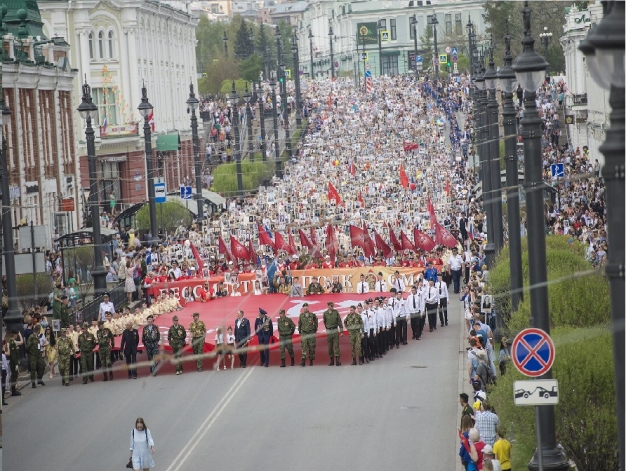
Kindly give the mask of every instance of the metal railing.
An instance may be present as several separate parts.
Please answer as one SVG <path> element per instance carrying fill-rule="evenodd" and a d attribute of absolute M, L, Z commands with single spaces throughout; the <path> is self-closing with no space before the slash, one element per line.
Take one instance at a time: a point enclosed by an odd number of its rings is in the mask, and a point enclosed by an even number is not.
<path fill-rule="evenodd" d="M 102 295 L 94 298 L 91 302 L 83 306 L 82 309 L 76 311 L 70 318 L 70 322 L 74 324 L 84 322 L 90 323 L 94 320 L 98 320 L 99 308 L 100 304 L 102 301 Z M 112 290 L 108 291 L 110 303 L 111 301 L 116 309 L 125 303 L 127 298 L 125 291 L 125 282 L 122 281 L 116 286 Z"/>
<path fill-rule="evenodd" d="M 577 94 L 572 96 L 572 102 L 573 106 L 587 105 L 587 95 L 588 94 L 585 93 L 581 94 Z"/>

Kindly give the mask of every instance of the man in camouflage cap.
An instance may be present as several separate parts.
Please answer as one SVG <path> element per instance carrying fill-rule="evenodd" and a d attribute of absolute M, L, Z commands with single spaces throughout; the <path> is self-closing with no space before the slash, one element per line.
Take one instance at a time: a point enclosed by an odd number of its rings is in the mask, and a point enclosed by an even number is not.
<path fill-rule="evenodd" d="M 57 341 L 57 345 L 59 356 L 59 371 L 62 378 L 62 384 L 65 386 L 69 386 L 70 361 L 73 350 L 72 338 L 68 337 L 66 328 L 61 328 L 61 334 Z"/>
<path fill-rule="evenodd" d="M 94 363 L 93 352 L 96 346 L 96 340 L 93 334 L 88 331 L 90 323 L 84 322 L 82 326 L 82 332 L 78 338 L 78 345 L 81 356 L 81 365 L 83 377 L 83 384 L 87 384 L 88 378 L 92 383 L 94 380 L 93 372 L 94 368 Z"/>
<path fill-rule="evenodd" d="M 41 327 L 38 323 L 34 328 L 26 343 L 26 351 L 28 355 L 29 366 L 32 388 L 37 388 L 35 381 L 36 379 L 38 384 L 45 386 L 45 384 L 42 380 L 45 368 L 45 363 L 43 359 L 42 353 L 41 338 L 43 334 L 41 334 Z"/>
<path fill-rule="evenodd" d="M 356 312 L 356 308 L 354 305 L 350 307 L 350 311 L 344 320 L 344 324 L 349 333 L 352 358 L 352 365 L 357 365 L 357 357 L 359 360 L 359 364 L 363 364 L 361 349 L 361 340 L 364 336 L 364 327 L 363 320 L 360 315 Z"/>
<path fill-rule="evenodd" d="M 196 361 L 198 372 L 202 371 L 203 365 L 203 360 L 201 356 L 204 352 L 204 348 L 206 331 L 206 327 L 203 321 L 199 321 L 199 313 L 195 312 L 197 313 L 193 313 L 193 322 L 189 326 L 189 330 L 191 337 L 192 348 L 194 355 L 200 356 Z"/>
<path fill-rule="evenodd" d="M 110 329 L 106 327 L 104 327 L 105 321 L 100 320 L 98 323 L 98 329 L 96 333 L 96 339 L 99 346 L 98 355 L 99 353 L 100 362 L 103 373 L 103 381 L 108 381 L 108 379 L 113 379 L 113 374 L 110 370 L 111 366 L 111 351 L 114 347 L 114 337 Z"/>
<path fill-rule="evenodd" d="M 343 324 L 338 311 L 334 307 L 334 303 L 330 300 L 327 304 L 328 308 L 323 314 L 323 322 L 327 332 L 328 352 L 330 360 L 329 366 L 340 366 L 341 364 L 340 360 L 339 337 L 343 332 Z"/>
<path fill-rule="evenodd" d="M 168 341 L 173 350 L 174 356 L 178 360 L 182 355 L 182 350 L 186 343 L 186 331 L 184 327 L 178 323 L 178 316 L 174 315 L 172 319 L 173 323 L 168 332 Z M 176 364 L 176 375 L 182 374 L 183 370 L 182 364 L 179 360 Z"/>
<path fill-rule="evenodd" d="M 299 316 L 298 330 L 301 336 L 302 356 L 301 366 L 305 367 L 307 355 L 309 358 L 310 366 L 312 366 L 315 357 L 316 337 L 315 337 L 318 327 L 318 321 L 317 316 L 309 311 L 308 304 L 307 302 L 302 305 L 303 311 Z"/>
<path fill-rule="evenodd" d="M 294 355 L 292 335 L 294 334 L 296 328 L 295 324 L 291 318 L 287 317 L 284 309 L 279 310 L 279 317 L 277 322 L 280 339 L 279 349 L 280 353 L 281 363 L 280 367 L 285 367 L 285 347 L 287 350 L 291 358 L 291 366 L 294 366 Z"/>

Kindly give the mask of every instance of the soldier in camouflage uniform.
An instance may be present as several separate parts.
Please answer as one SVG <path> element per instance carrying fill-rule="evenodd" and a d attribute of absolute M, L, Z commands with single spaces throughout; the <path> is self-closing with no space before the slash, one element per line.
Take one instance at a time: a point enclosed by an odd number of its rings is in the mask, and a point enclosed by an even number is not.
<path fill-rule="evenodd" d="M 321 285 L 316 277 L 313 277 L 312 280 L 307 289 L 306 292 L 307 295 L 316 294 L 322 294 L 325 292 L 323 287 Z"/>
<path fill-rule="evenodd" d="M 93 376 L 94 365 L 93 352 L 96 346 L 96 340 L 94 335 L 88 331 L 89 327 L 89 323 L 84 322 L 82 326 L 82 332 L 78 338 L 78 346 L 81 356 L 80 360 L 83 377 L 83 384 L 87 384 L 89 378 L 90 382 L 94 382 L 94 374 Z"/>
<path fill-rule="evenodd" d="M 168 332 L 168 341 L 173 350 L 174 357 L 178 359 L 182 356 L 182 350 L 186 343 L 186 331 L 184 327 L 178 323 L 178 316 L 174 316 L 172 319 L 174 324 L 170 328 Z M 176 362 L 176 375 L 182 375 L 183 369 L 181 361 Z"/>
<path fill-rule="evenodd" d="M 299 318 L 298 329 L 301 336 L 302 356 L 301 366 L 305 366 L 307 355 L 309 356 L 310 367 L 312 366 L 315 358 L 316 339 L 315 335 L 318 328 L 318 320 L 315 314 L 310 312 L 308 308 L 308 303 L 302 304 L 303 311 Z"/>
<path fill-rule="evenodd" d="M 73 352 L 73 346 L 71 338 L 67 336 L 67 328 L 61 328 L 61 336 L 57 339 L 57 343 L 59 367 L 59 371 L 62 378 L 62 384 L 69 387 L 70 359 Z"/>
<path fill-rule="evenodd" d="M 43 334 L 41 334 L 41 325 L 35 325 L 33 332 L 29 337 L 26 344 L 26 351 L 28 355 L 29 362 L 29 366 L 32 388 L 36 388 L 36 384 L 35 380 L 37 380 L 37 384 L 45 385 L 42 379 L 45 368 L 45 363 L 43 359 L 40 338 Z"/>
<path fill-rule="evenodd" d="M 363 360 L 361 357 L 361 340 L 364 335 L 364 325 L 361 316 L 356 311 L 356 307 L 351 305 L 350 310 L 344 321 L 344 324 L 349 333 L 352 358 L 352 365 L 357 365 L 357 357 L 359 360 L 359 364 L 363 365 Z"/>
<path fill-rule="evenodd" d="M 202 355 L 204 352 L 204 347 L 206 331 L 206 327 L 203 321 L 199 321 L 199 313 L 193 313 L 193 321 L 189 327 L 189 331 L 192 337 L 191 342 L 194 355 Z M 202 371 L 203 364 L 203 360 L 201 357 L 196 360 L 197 366 L 197 371 Z"/>
<path fill-rule="evenodd" d="M 100 320 L 98 323 L 98 329 L 96 333 L 97 344 L 99 345 L 99 354 L 100 362 L 103 373 L 103 381 L 108 381 L 108 379 L 113 379 L 113 374 L 110 370 L 111 366 L 111 349 L 114 348 L 114 337 L 110 329 L 105 327 L 104 326 L 105 321 Z M 109 369 L 107 376 L 107 369 Z"/>
<path fill-rule="evenodd" d="M 338 311 L 334 307 L 334 302 L 327 302 L 328 308 L 323 314 L 323 322 L 327 332 L 328 352 L 330 360 L 329 366 L 340 366 L 341 364 L 340 360 L 339 339 L 340 334 L 343 334 L 343 324 Z"/>
<path fill-rule="evenodd" d="M 17 390 L 17 385 L 19 370 L 19 352 L 18 347 L 24 343 L 20 332 L 15 330 L 11 332 L 8 344 L 9 358 L 10 374 L 11 396 L 17 396 L 21 395 L 21 392 Z"/>
<path fill-rule="evenodd" d="M 294 366 L 294 355 L 292 335 L 294 334 L 296 328 L 295 324 L 291 318 L 287 317 L 284 309 L 279 310 L 279 317 L 277 322 L 280 339 L 279 349 L 280 353 L 281 363 L 280 367 L 285 367 L 285 347 L 287 350 L 291 358 L 291 366 Z"/>
<path fill-rule="evenodd" d="M 154 316 L 150 314 L 146 319 L 148 323 L 143 330 L 142 337 L 142 341 L 147 352 L 148 360 L 152 362 L 150 367 L 151 373 L 154 377 L 156 374 L 158 361 L 153 361 L 153 358 L 159 354 L 159 349 L 160 333 L 158 327 L 153 324 Z"/>

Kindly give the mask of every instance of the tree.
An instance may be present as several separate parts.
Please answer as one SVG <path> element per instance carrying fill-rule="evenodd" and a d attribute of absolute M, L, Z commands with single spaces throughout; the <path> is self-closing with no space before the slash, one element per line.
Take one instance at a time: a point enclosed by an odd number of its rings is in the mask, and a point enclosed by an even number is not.
<path fill-rule="evenodd" d="M 234 58 L 227 57 L 223 53 L 215 55 L 212 61 L 205 70 L 207 76 L 206 79 L 201 81 L 200 86 L 200 92 L 203 94 L 215 94 L 219 93 L 224 81 L 237 79 L 240 77 L 239 73 L 239 69 Z"/>
<path fill-rule="evenodd" d="M 421 50 L 423 51 L 423 69 L 426 70 L 431 67 L 432 63 L 432 57 L 434 53 L 433 34 L 433 30 L 432 25 L 427 25 L 425 30 L 423 34 L 419 38 L 421 46 Z"/>
<path fill-rule="evenodd" d="M 241 102 L 243 99 L 243 97 L 247 83 L 247 81 L 242 79 L 236 79 L 235 82 L 235 88 Z M 220 89 L 220 93 L 224 96 L 229 96 L 232 92 L 232 80 L 224 80 Z"/>
<path fill-rule="evenodd" d="M 46 273 L 38 273 L 36 279 L 34 275 L 29 273 L 17 276 L 17 295 L 23 309 L 28 311 L 31 307 L 44 305 L 53 289 L 53 285 L 51 277 Z"/>
<path fill-rule="evenodd" d="M 237 59 L 242 60 L 247 59 L 252 53 L 252 46 L 249 40 L 250 30 L 248 29 L 244 20 L 242 20 L 236 34 L 235 41 L 234 52 Z"/>
<path fill-rule="evenodd" d="M 167 202 L 165 203 L 160 203 L 157 212 L 158 226 L 167 231 L 174 230 L 181 226 L 188 226 L 192 223 L 193 217 L 189 210 L 185 207 L 176 202 Z M 146 204 L 140 208 L 136 215 L 136 225 L 139 230 L 146 230 L 150 228 L 150 221 L 149 206 Z"/>
<path fill-rule="evenodd" d="M 272 52 L 269 35 L 266 28 L 264 24 L 261 24 L 259 30 L 257 37 L 256 50 L 257 54 L 263 57 L 263 61 L 271 68 L 270 64 L 272 64 L 273 57 Z M 267 79 L 267 72 L 269 69 L 264 69 L 264 78 Z"/>
<path fill-rule="evenodd" d="M 462 26 L 454 27 L 450 33 L 443 33 L 441 37 L 442 38 L 438 38 L 438 46 L 439 50 L 445 49 L 446 46 L 453 47 L 457 47 L 459 54 L 467 54 L 468 50 L 468 38 L 464 31 Z"/>
<path fill-rule="evenodd" d="M 502 65 L 505 48 L 504 39 L 508 22 L 509 33 L 511 37 L 511 50 L 514 58 L 522 52 L 521 40 L 524 34 L 524 25 L 522 11 L 523 5 L 519 2 L 505 2 L 490 0 L 483 5 L 484 12 L 483 17 L 485 24 L 489 25 L 485 30 L 488 36 L 492 36 L 495 50 L 494 59 L 497 65 Z M 531 34 L 536 41 L 535 49 L 539 54 L 544 55 L 543 47 L 540 42 L 539 34 L 543 32 L 544 25 L 554 35 L 548 49 L 548 58 L 550 65 L 550 69 L 553 74 L 563 71 L 565 66 L 563 49 L 558 38 L 562 33 L 565 20 L 565 7 L 571 5 L 556 1 L 545 1 L 541 2 L 531 2 Z"/>
<path fill-rule="evenodd" d="M 254 54 L 256 55 L 252 55 L 245 60 L 240 62 L 238 65 L 240 76 L 245 80 L 250 82 L 259 80 L 260 73 L 262 70 L 262 61 L 261 56 Z"/>

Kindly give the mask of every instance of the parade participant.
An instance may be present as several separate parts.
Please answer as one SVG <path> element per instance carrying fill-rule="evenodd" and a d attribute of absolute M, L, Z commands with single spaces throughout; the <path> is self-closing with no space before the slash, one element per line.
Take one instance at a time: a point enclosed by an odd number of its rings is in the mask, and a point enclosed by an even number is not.
<path fill-rule="evenodd" d="M 189 326 L 189 332 L 191 336 L 191 342 L 193 354 L 197 356 L 196 363 L 197 371 L 201 372 L 203 367 L 203 360 L 202 356 L 204 352 L 206 331 L 207 330 L 204 322 L 199 320 L 199 313 L 193 313 L 193 320 Z"/>
<path fill-rule="evenodd" d="M 114 341 L 114 337 L 110 329 L 104 326 L 105 322 L 101 320 L 98 323 L 98 329 L 96 333 L 96 341 L 99 347 L 98 352 L 100 363 L 103 373 L 103 381 L 108 381 L 108 379 L 113 379 L 113 372 L 110 370 L 111 366 L 111 351 L 115 346 Z"/>
<path fill-rule="evenodd" d="M 366 282 L 364 273 L 363 275 L 362 273 L 360 276 L 360 281 L 358 282 L 357 289 L 357 294 L 365 294 L 369 292 L 369 284 Z"/>
<path fill-rule="evenodd" d="M 89 327 L 89 323 L 84 322 L 82 326 L 82 332 L 78 337 L 78 346 L 80 353 L 81 368 L 83 377 L 83 384 L 87 384 L 88 380 L 94 383 L 94 377 L 93 373 L 94 367 L 94 362 L 93 353 L 96 346 L 96 340 L 94 335 L 88 331 Z"/>
<path fill-rule="evenodd" d="M 427 313 L 428 322 L 430 331 L 431 332 L 437 328 L 437 312 L 439 301 L 438 290 L 434 286 L 434 280 L 431 278 L 429 278 L 429 285 L 425 292 L 425 296 L 424 300 L 425 306 L 425 310 Z"/>
<path fill-rule="evenodd" d="M 44 386 L 43 377 L 45 367 L 45 363 L 43 359 L 42 339 L 43 335 L 41 332 L 41 325 L 34 325 L 33 332 L 28 338 L 26 344 L 26 351 L 28 355 L 30 376 L 31 380 L 32 388 L 36 388 L 35 380 L 37 380 L 37 384 Z"/>
<path fill-rule="evenodd" d="M 458 294 L 460 291 L 460 285 L 461 277 L 463 269 L 463 257 L 458 254 L 458 247 L 453 247 L 452 251 L 453 253 L 448 262 L 453 281 L 454 293 Z M 465 240 L 468 237 L 464 237 Z"/>
<path fill-rule="evenodd" d="M 448 325 L 448 313 L 447 309 L 448 299 L 448 286 L 444 280 L 441 273 L 438 276 L 439 280 L 437 282 L 434 286 L 438 293 L 439 301 L 439 317 L 440 323 L 442 327 Z"/>
<path fill-rule="evenodd" d="M 368 321 L 367 316 L 367 312 L 363 308 L 362 303 L 358 303 L 357 308 L 357 313 L 361 318 L 363 326 L 363 330 L 361 338 L 361 363 L 365 362 L 369 363 L 370 358 L 368 348 L 368 335 L 369 331 L 367 325 Z"/>
<path fill-rule="evenodd" d="M 259 315 L 255 320 L 255 331 L 259 344 L 259 349 L 261 366 L 269 367 L 269 346 L 273 333 L 273 324 L 271 320 L 267 315 L 267 311 L 259 307 Z"/>
<path fill-rule="evenodd" d="M 374 287 L 374 291 L 377 292 L 387 292 L 388 290 L 386 281 L 384 281 L 382 272 L 378 272 L 377 276 L 377 280 Z"/>
<path fill-rule="evenodd" d="M 126 328 L 122 334 L 122 337 L 120 346 L 120 350 L 123 351 L 128 368 L 128 379 L 137 379 L 137 368 L 134 366 L 137 362 L 137 353 L 139 342 L 139 334 L 137 329 L 133 328 L 133 323 L 129 320 L 126 324 Z"/>
<path fill-rule="evenodd" d="M 67 328 L 61 328 L 61 334 L 57 341 L 57 346 L 59 361 L 59 372 L 61 376 L 63 386 L 69 386 L 70 384 L 69 380 L 70 374 L 70 360 L 74 350 L 71 338 L 67 336 Z"/>
<path fill-rule="evenodd" d="M 178 360 L 176 363 L 176 375 L 182 374 L 183 370 L 182 362 L 180 360 L 183 348 L 186 344 L 186 339 L 187 333 L 184 327 L 179 324 L 178 316 L 174 315 L 172 319 L 173 325 L 169 329 L 167 339 L 169 344 L 173 350 L 174 358 Z"/>
<path fill-rule="evenodd" d="M 146 350 L 148 361 L 151 362 L 150 369 L 152 375 L 155 377 L 159 361 L 153 359 L 159 354 L 159 347 L 160 335 L 159 328 L 154 323 L 154 316 L 149 314 L 146 319 L 148 324 L 144 328 L 142 334 L 142 342 Z"/>
<path fill-rule="evenodd" d="M 24 344 L 23 338 L 20 332 L 15 330 L 10 332 L 7 343 L 5 346 L 5 351 L 9 358 L 10 378 L 11 396 L 18 396 L 22 394 L 17 388 L 18 377 L 19 373 L 19 351 L 18 347 Z"/>
<path fill-rule="evenodd" d="M 344 321 L 344 324 L 349 334 L 352 359 L 351 365 L 357 365 L 357 358 L 361 366 L 363 363 L 361 348 L 361 340 L 364 334 L 364 330 L 363 321 L 360 315 L 356 311 L 356 307 L 352 305 L 349 312 Z"/>
<path fill-rule="evenodd" d="M 412 339 L 419 340 L 419 328 L 421 312 L 423 310 L 422 303 L 422 299 L 415 285 L 411 287 L 411 294 L 407 298 L 406 302 L 407 318 L 410 322 L 412 333 Z"/>
<path fill-rule="evenodd" d="M 405 345 L 407 344 L 407 313 L 406 304 L 402 297 L 402 292 L 397 291 L 393 287 L 391 291 L 393 296 L 390 302 L 395 320 L 396 328 L 395 341 L 396 349 L 399 349 L 400 344 Z"/>
<path fill-rule="evenodd" d="M 343 324 L 338 311 L 334 307 L 334 303 L 331 301 L 327 302 L 328 308 L 323 314 L 323 322 L 326 329 L 328 346 L 328 352 L 330 360 L 329 366 L 340 366 L 341 364 L 340 359 L 339 338 L 343 333 Z"/>
<path fill-rule="evenodd" d="M 226 339 L 226 358 L 224 368 L 226 368 L 226 360 L 230 359 L 230 368 L 234 370 L 234 359 L 235 341 L 235 337 L 232 326 L 228 326 L 227 330 Z"/>
<path fill-rule="evenodd" d="M 380 358 L 380 357 L 377 345 L 378 337 L 377 339 L 378 330 L 377 313 L 373 307 L 373 301 L 370 297 L 366 302 L 367 319 L 367 323 L 366 328 L 369 334 L 368 337 L 368 346 L 370 361 Z"/>
<path fill-rule="evenodd" d="M 306 292 L 307 295 L 316 294 L 322 294 L 325 292 L 323 287 L 320 285 L 317 277 L 313 277 L 312 280 L 307 289 Z"/>
<path fill-rule="evenodd" d="M 247 347 L 249 343 L 251 333 L 250 328 L 250 324 L 247 318 L 244 317 L 244 312 L 240 309 L 237 313 L 237 320 L 235 326 L 235 337 L 240 363 L 240 367 L 246 368 L 247 364 Z"/>
<path fill-rule="evenodd" d="M 318 329 L 318 319 L 316 315 L 309 311 L 308 303 L 303 303 L 302 308 L 303 310 L 299 318 L 298 331 L 301 336 L 302 355 L 301 366 L 305 367 L 307 356 L 309 359 L 309 365 L 313 367 L 313 362 L 315 358 L 316 338 L 316 333 Z"/>
<path fill-rule="evenodd" d="M 224 334 L 221 326 L 217 326 L 215 336 L 215 349 L 217 361 L 215 368 L 219 373 L 220 369 L 221 361 L 224 355 Z M 226 366 L 224 364 L 224 370 L 226 370 Z"/>
<path fill-rule="evenodd" d="M 280 342 L 279 346 L 280 352 L 281 363 L 280 367 L 285 367 L 285 349 L 287 349 L 291 359 L 291 366 L 294 366 L 295 361 L 294 357 L 293 342 L 292 337 L 296 328 L 295 324 L 291 318 L 287 317 L 284 309 L 279 310 L 279 317 L 277 321 L 277 325 L 280 338 Z"/>

